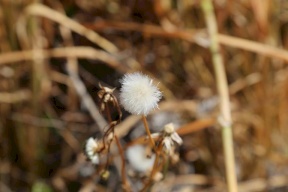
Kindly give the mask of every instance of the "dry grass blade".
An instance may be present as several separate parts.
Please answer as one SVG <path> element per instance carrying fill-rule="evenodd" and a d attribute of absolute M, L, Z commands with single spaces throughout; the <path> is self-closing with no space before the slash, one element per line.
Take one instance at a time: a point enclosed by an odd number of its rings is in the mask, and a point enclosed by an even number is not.
<path fill-rule="evenodd" d="M 0 103 L 8 103 L 12 104 L 13 103 L 22 102 L 31 98 L 31 92 L 28 90 L 19 90 L 13 93 L 1 92 L 0 93 Z"/>
<path fill-rule="evenodd" d="M 220 52 L 220 47 L 217 34 L 218 32 L 218 26 L 215 13 L 214 12 L 214 6 L 211 0 L 204 0 L 201 2 L 202 10 L 204 13 L 208 32 L 210 39 L 210 48 L 215 75 L 216 84 L 219 97 L 219 115 L 222 120 L 221 127 L 222 125 L 222 138 L 225 163 L 226 172 L 227 188 L 229 192 L 236 192 L 238 191 L 236 170 L 235 165 L 235 160 L 234 149 L 233 144 L 234 144 L 232 132 L 232 117 L 230 105 L 229 91 L 228 86 L 228 82 L 224 65 L 224 61 L 223 57 Z"/>
<path fill-rule="evenodd" d="M 216 119 L 212 118 L 206 118 L 208 119 L 203 119 L 192 122 L 191 122 L 180 127 L 176 132 L 180 135 L 184 136 L 185 135 L 191 134 L 205 129 L 210 127 L 216 124 Z M 147 143 L 147 137 L 145 136 L 141 137 L 140 137 L 134 140 L 128 144 L 127 145 L 126 147 L 137 144 L 142 144 Z M 154 140 L 156 140 L 159 138 L 155 137 Z M 135 119 L 132 120 L 136 120 L 136 117 Z M 129 119 L 128 124 L 130 121 Z M 119 125 L 123 126 L 122 124 Z M 118 133 L 119 135 L 119 132 Z"/>
<path fill-rule="evenodd" d="M 88 39 L 94 43 L 95 43 L 108 52 L 113 53 L 117 52 L 118 50 L 116 46 L 112 43 L 100 36 L 92 30 L 88 29 L 82 25 L 66 16 L 48 7 L 41 4 L 32 4 L 26 8 L 26 14 L 31 15 L 41 16 L 49 19 L 62 25 L 79 34 L 84 36 Z"/>
<path fill-rule="evenodd" d="M 269 57 L 281 59 L 285 61 L 288 61 L 288 52 L 285 50 L 267 45 L 262 43 L 255 42 L 250 40 L 248 40 L 241 38 L 229 36 L 228 35 L 218 34 L 219 44 L 220 42 L 223 46 L 224 45 L 236 48 L 244 49 L 245 50 L 254 52 L 265 56 L 269 56 Z"/>
<path fill-rule="evenodd" d="M 275 175 L 270 178 L 266 179 L 262 178 L 258 178 L 247 181 L 240 183 L 239 187 L 239 191 L 242 192 L 250 192 L 261 191 L 265 191 L 269 189 L 284 187 L 288 185 L 287 179 L 287 175 Z"/>
<path fill-rule="evenodd" d="M 136 31 L 141 32 L 148 36 L 153 36 L 169 38 L 178 38 L 191 42 L 195 42 L 195 36 L 200 33 L 204 32 L 204 30 L 203 29 L 193 30 L 184 30 L 174 29 L 171 31 L 167 31 L 161 27 L 156 25 L 146 24 L 142 24 L 130 22 L 118 22 L 106 21 L 103 21 L 92 24 L 84 24 L 84 26 L 88 26 L 87 27 L 97 31 L 105 30 L 108 28 L 124 31 Z"/>
<path fill-rule="evenodd" d="M 173 112 L 180 111 L 187 111 L 191 113 L 195 113 L 197 106 L 197 104 L 192 100 L 183 100 L 181 101 L 169 101 L 161 102 L 159 106 L 160 110 L 163 111 L 175 111 Z M 120 138 L 126 135 L 131 129 L 135 124 L 141 120 L 141 117 L 132 115 L 128 117 L 118 125 L 117 126 L 115 130 L 117 136 Z M 158 111 L 154 112 L 152 113 L 158 113 L 156 112 Z"/>
<path fill-rule="evenodd" d="M 106 120 L 104 118 L 100 113 L 99 109 L 98 108 L 91 97 L 88 93 L 84 84 L 79 77 L 79 76 L 68 69 L 68 73 L 72 81 L 77 92 L 81 98 L 82 101 L 84 105 L 89 112 L 91 116 L 100 129 L 106 126 L 107 124 Z"/>
<path fill-rule="evenodd" d="M 203 29 L 197 30 L 190 30 L 176 29 L 170 32 L 166 31 L 161 27 L 154 25 L 148 24 L 128 23 L 102 21 L 93 25 L 89 24 L 84 25 L 89 28 L 100 31 L 109 28 L 124 31 L 130 30 L 133 31 L 137 31 L 141 32 L 150 36 L 154 36 L 174 39 L 177 38 L 193 43 L 195 43 L 198 37 L 204 38 L 209 38 Z M 262 55 L 280 59 L 288 61 L 288 56 L 287 51 L 279 48 L 270 46 L 265 44 L 237 37 L 235 37 L 223 34 L 218 34 L 218 39 L 220 44 L 231 47 L 238 48 L 257 53 Z"/>
<path fill-rule="evenodd" d="M 195 185 L 200 186 L 210 185 L 215 183 L 215 179 L 210 178 L 204 175 L 194 174 L 189 174 L 185 175 L 178 175 L 177 177 L 170 175 L 162 181 L 154 185 L 152 189 L 153 192 L 160 191 L 172 191 L 170 190 L 174 187 L 172 186 L 187 186 L 185 185 L 191 186 L 191 187 Z"/>
<path fill-rule="evenodd" d="M 116 69 L 122 72 L 126 72 L 128 69 L 126 68 L 110 55 L 103 51 L 98 50 L 90 47 L 67 47 L 63 48 L 58 48 L 43 50 L 33 50 L 21 51 L 5 53 L 0 54 L 0 65 L 2 64 L 6 64 L 24 61 L 30 61 L 34 59 L 34 55 L 40 53 L 42 54 L 43 58 L 47 59 L 48 58 L 67 58 L 72 57 L 76 58 L 89 59 L 98 60 L 102 61 L 106 63 L 111 67 Z"/>
<path fill-rule="evenodd" d="M 258 73 L 253 73 L 251 74 L 246 77 L 242 79 L 240 79 L 236 81 L 229 86 L 229 92 L 232 96 L 233 95 L 247 87 L 254 85 L 260 82 L 261 80 L 261 75 Z"/>
<path fill-rule="evenodd" d="M 217 123 L 216 119 L 212 118 L 208 118 L 210 119 L 201 119 L 194 122 L 189 123 L 181 127 L 177 130 L 177 133 L 180 135 L 184 135 L 199 131 L 208 127 L 210 127 L 216 124 Z"/>

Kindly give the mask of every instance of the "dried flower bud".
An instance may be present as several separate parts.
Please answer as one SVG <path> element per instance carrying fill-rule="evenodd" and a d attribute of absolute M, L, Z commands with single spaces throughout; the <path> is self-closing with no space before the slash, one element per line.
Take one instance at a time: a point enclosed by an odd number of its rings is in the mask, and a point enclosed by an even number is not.
<path fill-rule="evenodd" d="M 107 170 L 103 171 L 101 174 L 101 178 L 105 180 L 107 180 L 109 178 L 110 174 L 111 173 Z"/>
<path fill-rule="evenodd" d="M 114 103 L 114 99 L 112 95 L 114 90 L 115 90 L 115 88 L 113 89 L 107 88 L 109 87 L 103 87 L 99 82 L 99 86 L 101 89 L 102 90 L 98 91 L 98 96 L 101 100 L 102 101 L 101 104 L 101 109 L 102 111 L 105 110 L 105 103 L 111 102 Z"/>
<path fill-rule="evenodd" d="M 170 123 L 164 126 L 164 131 L 165 133 L 170 135 L 171 134 L 176 131 L 175 130 L 173 123 Z"/>
<path fill-rule="evenodd" d="M 115 89 L 116 88 L 112 89 L 111 89 L 107 87 L 103 87 L 103 89 L 98 92 L 98 94 L 99 98 L 103 99 L 104 102 L 107 102 L 113 100 L 113 97 L 112 99 L 111 94 L 113 94 L 113 92 Z"/>
<path fill-rule="evenodd" d="M 162 96 L 162 94 L 154 84 L 153 86 L 153 80 L 151 79 L 147 76 L 140 73 L 133 73 L 131 74 L 126 74 L 121 81 L 122 86 L 120 94 L 120 101 L 125 110 L 133 114 L 141 115 L 145 115 L 145 116 L 153 109 L 158 107 L 158 103 L 160 100 Z"/>

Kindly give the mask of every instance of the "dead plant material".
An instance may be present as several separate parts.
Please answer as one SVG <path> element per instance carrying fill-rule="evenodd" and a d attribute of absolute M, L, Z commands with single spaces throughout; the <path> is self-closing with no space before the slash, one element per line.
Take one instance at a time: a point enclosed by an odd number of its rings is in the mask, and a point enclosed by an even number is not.
<path fill-rule="evenodd" d="M 27 7 L 25 11 L 27 15 L 31 15 L 40 16 L 47 18 L 62 25 L 63 26 L 68 28 L 71 30 L 76 32 L 85 37 L 96 44 L 97 44 L 105 50 L 111 53 L 114 53 L 118 51 L 117 47 L 112 43 L 100 36 L 96 33 L 93 31 L 86 28 L 77 22 L 62 14 L 44 5 L 40 4 L 32 4 Z"/>
<path fill-rule="evenodd" d="M 193 43 L 197 43 L 199 40 L 199 38 L 204 39 L 208 39 L 208 45 L 209 43 L 209 38 L 206 33 L 204 29 L 196 30 L 184 30 L 176 29 L 172 31 L 167 31 L 162 28 L 158 26 L 146 24 L 114 22 L 106 22 L 102 21 L 94 24 L 83 24 L 87 27 L 94 30 L 99 31 L 111 28 L 112 29 L 125 31 L 129 30 L 134 31 L 138 31 L 151 37 L 155 36 L 156 37 L 168 38 L 177 39 L 181 39 Z M 219 43 L 225 46 L 242 49 L 248 51 L 249 51 L 274 58 L 280 59 L 288 62 L 288 56 L 287 51 L 279 48 L 270 46 L 265 44 L 249 40 L 237 37 L 235 37 L 223 34 L 218 34 Z M 201 42 L 199 45 L 201 46 Z"/>
<path fill-rule="evenodd" d="M 125 72 L 129 69 L 125 69 L 125 66 L 121 64 L 112 56 L 103 51 L 98 50 L 90 47 L 65 47 L 63 48 L 46 49 L 40 50 L 33 50 L 22 51 L 12 52 L 0 54 L 0 65 L 3 64 L 11 64 L 17 62 L 25 61 L 29 61 L 33 60 L 34 54 L 37 55 L 38 53 L 42 54 L 42 55 L 44 59 L 55 58 L 74 58 L 85 59 L 98 60 L 102 61 L 106 63 L 111 67 L 116 69 L 120 71 L 125 71 Z"/>

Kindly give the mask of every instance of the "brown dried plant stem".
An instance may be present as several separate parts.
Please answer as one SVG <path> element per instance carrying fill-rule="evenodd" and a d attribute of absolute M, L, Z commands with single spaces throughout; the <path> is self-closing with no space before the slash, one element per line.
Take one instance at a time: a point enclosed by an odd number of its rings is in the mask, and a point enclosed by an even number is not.
<path fill-rule="evenodd" d="M 212 54 L 212 58 L 215 71 L 217 87 L 220 100 L 220 117 L 222 121 L 222 136 L 224 151 L 224 156 L 226 168 L 226 175 L 228 186 L 228 192 L 238 192 L 237 184 L 237 180 L 235 168 L 234 152 L 233 145 L 233 140 L 231 123 L 232 121 L 230 108 L 229 93 L 225 71 L 223 62 L 223 58 L 221 57 L 220 50 L 217 33 L 217 24 L 216 19 L 214 14 L 213 5 L 211 0 L 202 0 L 201 5 L 204 13 L 210 39 L 210 50 Z"/>
<path fill-rule="evenodd" d="M 146 132 L 147 133 L 150 144 L 150 145 L 153 149 L 155 153 L 155 159 L 154 163 L 153 168 L 151 171 L 151 174 L 149 179 L 147 183 L 146 183 L 141 191 L 141 192 L 146 191 L 148 187 L 149 187 L 151 182 L 153 179 L 154 174 L 155 174 L 158 167 L 157 167 L 159 160 L 159 154 L 160 152 L 158 148 L 156 147 L 155 142 L 151 135 L 151 134 L 147 121 L 146 116 L 142 115 L 142 121 L 143 121 Z"/>
<path fill-rule="evenodd" d="M 121 171 L 121 175 L 123 183 L 123 188 L 128 191 L 130 187 L 129 186 L 126 178 L 126 174 L 125 172 L 126 168 L 124 152 L 119 139 L 117 135 L 115 133 L 114 136 L 118 150 L 119 154 L 121 158 L 122 164 Z M 109 106 L 108 104 L 104 104 L 106 105 L 105 108 L 107 116 L 109 123 L 112 123 L 112 120 Z"/>
<path fill-rule="evenodd" d="M 127 190 L 129 189 L 129 187 L 128 183 L 126 179 L 126 174 L 125 172 L 126 168 L 125 159 L 124 152 L 119 139 L 117 136 L 117 135 L 114 136 L 118 149 L 122 162 L 121 176 L 123 181 L 123 188 Z"/>
<path fill-rule="evenodd" d="M 161 153 L 163 149 L 163 145 L 159 144 L 161 145 L 157 145 L 157 147 L 155 153 L 156 154 L 155 159 L 152 170 L 151 171 L 150 177 L 146 184 L 144 186 L 142 190 L 140 191 L 142 192 L 146 191 L 150 186 L 153 181 L 153 179 L 156 173 L 160 170 L 161 170 L 162 166 L 162 164 L 160 165 L 159 166 L 160 162 Z M 162 139 L 161 141 L 158 143 L 162 143 Z"/>
<path fill-rule="evenodd" d="M 155 150 L 156 148 L 155 143 L 151 135 L 151 134 L 147 121 L 146 116 L 142 115 L 142 120 L 144 124 L 145 129 L 148 136 L 148 138 L 150 142 L 151 147 Z"/>

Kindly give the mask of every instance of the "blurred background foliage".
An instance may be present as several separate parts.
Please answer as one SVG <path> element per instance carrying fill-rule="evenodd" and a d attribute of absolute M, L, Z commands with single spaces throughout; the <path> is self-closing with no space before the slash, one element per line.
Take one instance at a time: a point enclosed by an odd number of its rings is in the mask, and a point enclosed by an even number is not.
<path fill-rule="evenodd" d="M 82 151 L 83 145 L 89 136 L 98 134 L 101 123 L 97 123 L 83 102 L 69 76 L 69 70 L 78 74 L 95 103 L 99 105 L 97 97 L 98 83 L 110 87 L 115 87 L 119 90 L 119 80 L 125 72 L 140 71 L 153 77 L 159 84 L 164 95 L 160 109 L 149 117 L 152 130 L 156 131 L 168 121 L 174 120 L 182 131 L 184 145 L 180 147 L 180 159 L 177 165 L 172 165 L 163 181 L 155 184 L 152 190 L 159 191 L 159 187 L 168 191 L 225 191 L 224 166 L 219 128 L 216 122 L 218 99 L 209 49 L 209 39 L 206 33 L 204 17 L 200 7 L 200 0 L 60 0 L 0 0 L 0 159 L 0 191 L 118 191 L 120 179 L 115 168 L 111 164 L 111 177 L 106 181 L 101 181 L 94 167 L 86 161 Z M 240 191 L 288 191 L 287 175 L 288 171 L 287 161 L 288 111 L 288 51 L 288 2 L 284 0 L 213 0 L 214 4 L 221 46 L 228 78 L 231 100 L 236 160 Z M 134 139 L 138 125 L 136 120 L 125 112 L 121 128 L 126 127 L 126 133 L 122 135 L 122 143 L 127 143 Z"/>

